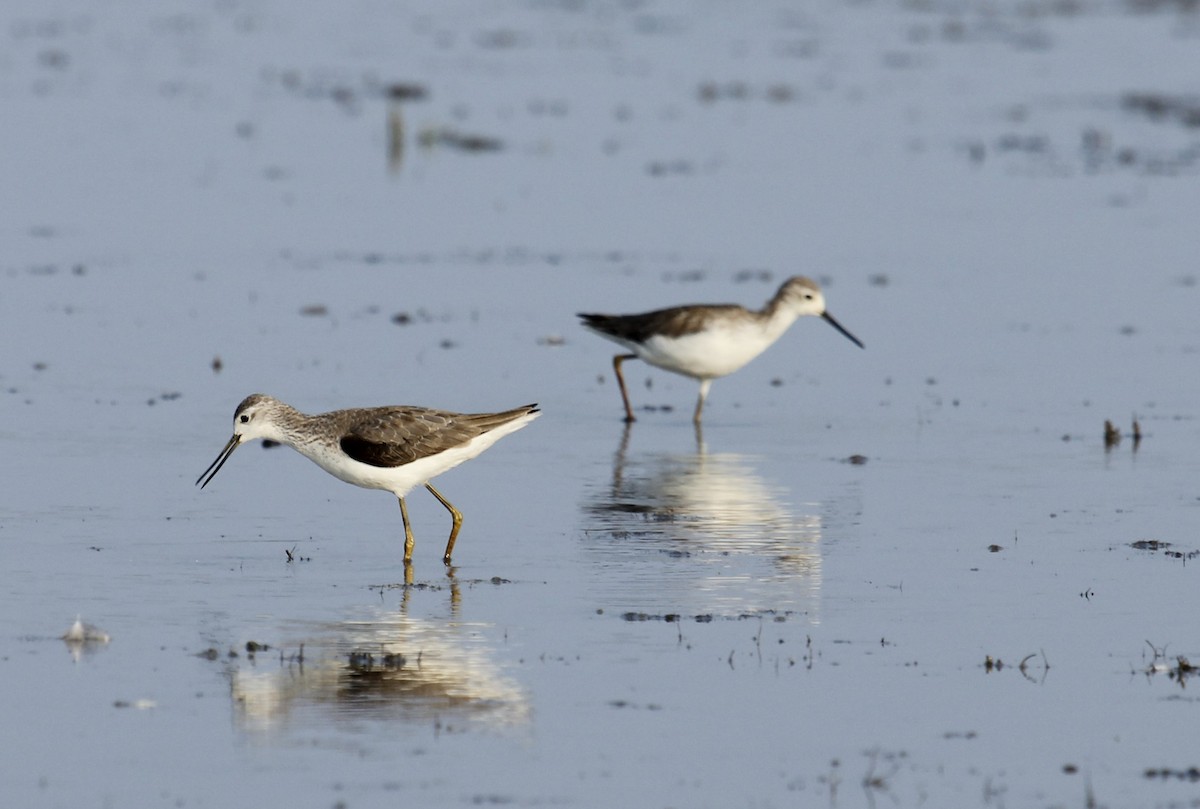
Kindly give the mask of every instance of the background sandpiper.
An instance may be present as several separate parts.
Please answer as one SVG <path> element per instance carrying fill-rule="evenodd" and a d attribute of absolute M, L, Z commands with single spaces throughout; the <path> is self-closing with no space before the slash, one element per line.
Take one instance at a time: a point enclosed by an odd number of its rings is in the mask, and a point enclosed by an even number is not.
<path fill-rule="evenodd" d="M 615 355 L 613 364 L 626 412 L 626 423 L 635 421 L 621 367 L 625 360 L 639 358 L 654 366 L 699 380 L 700 388 L 693 419 L 697 425 L 701 422 L 702 410 L 713 379 L 730 374 L 744 366 L 771 345 L 802 315 L 820 316 L 862 349 L 863 343 L 838 323 L 826 309 L 824 297 L 817 283 L 805 277 L 796 276 L 787 280 L 761 310 L 753 311 L 736 304 L 686 305 L 630 315 L 578 314 L 586 328 L 625 347 L 632 353 Z"/>

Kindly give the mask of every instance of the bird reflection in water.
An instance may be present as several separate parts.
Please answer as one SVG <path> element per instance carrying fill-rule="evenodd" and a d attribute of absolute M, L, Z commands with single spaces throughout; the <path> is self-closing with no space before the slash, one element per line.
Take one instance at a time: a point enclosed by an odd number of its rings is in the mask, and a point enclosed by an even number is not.
<path fill-rule="evenodd" d="M 525 726 L 532 714 L 526 693 L 496 662 L 481 636 L 486 628 L 459 622 L 408 617 L 403 609 L 398 612 L 380 611 L 364 619 L 324 624 L 310 624 L 289 630 L 288 653 L 280 657 L 278 650 L 259 651 L 257 664 L 241 662 L 231 673 L 231 693 L 238 722 L 245 730 L 262 735 L 339 729 L 353 731 L 365 720 L 409 723 L 458 730 L 477 728 L 499 729 Z"/>
<path fill-rule="evenodd" d="M 755 456 L 709 451 L 697 426 L 695 452 L 630 452 L 631 427 L 626 425 L 614 457 L 611 484 L 589 496 L 583 507 L 593 522 L 585 537 L 606 566 L 628 565 L 628 574 L 619 577 L 626 594 L 614 593 L 615 608 L 737 615 L 805 611 L 815 620 L 821 580 L 821 521 L 818 503 L 806 504 L 811 513 L 797 514 L 790 509 L 785 488 L 770 484 L 757 473 Z M 655 559 L 661 560 L 666 569 L 653 565 Z M 662 603 L 645 607 L 648 600 Z"/>

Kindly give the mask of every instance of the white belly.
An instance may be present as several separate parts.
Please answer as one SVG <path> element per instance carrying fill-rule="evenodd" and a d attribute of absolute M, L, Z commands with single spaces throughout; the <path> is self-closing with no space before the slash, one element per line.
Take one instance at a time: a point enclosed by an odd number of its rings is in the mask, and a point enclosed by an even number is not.
<path fill-rule="evenodd" d="M 337 449 L 320 444 L 296 445 L 296 449 L 330 474 L 344 481 L 361 487 L 389 491 L 402 498 L 414 487 L 425 484 L 435 477 L 480 454 L 503 437 L 523 427 L 540 414 L 532 413 L 477 436 L 466 443 L 397 467 L 377 467 L 354 460 Z"/>
<path fill-rule="evenodd" d="M 755 322 L 734 327 L 696 333 L 678 337 L 654 336 L 636 348 L 641 359 L 654 366 L 698 379 L 712 379 L 727 375 L 741 368 L 761 353 L 777 339 L 778 334 L 769 333 Z"/>

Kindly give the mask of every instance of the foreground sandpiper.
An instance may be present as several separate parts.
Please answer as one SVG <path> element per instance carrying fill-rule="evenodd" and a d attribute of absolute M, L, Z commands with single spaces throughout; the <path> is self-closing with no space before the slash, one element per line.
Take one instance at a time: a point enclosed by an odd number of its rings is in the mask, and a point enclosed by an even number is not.
<path fill-rule="evenodd" d="M 711 305 L 686 305 L 631 315 L 578 314 L 586 328 L 625 347 L 633 353 L 616 355 L 613 364 L 625 407 L 627 423 L 636 420 L 630 404 L 621 366 L 625 360 L 639 358 L 654 366 L 699 380 L 700 388 L 693 419 L 697 425 L 701 422 L 702 410 L 713 379 L 727 375 L 741 368 L 771 345 L 801 316 L 820 316 L 862 349 L 863 343 L 835 320 L 826 309 L 823 295 L 817 283 L 805 277 L 796 276 L 787 280 L 762 310 L 752 311 L 735 304 Z"/>
<path fill-rule="evenodd" d="M 462 515 L 429 481 L 433 478 L 477 456 L 501 438 L 527 425 L 541 413 L 535 403 L 499 413 L 464 414 L 411 406 L 393 406 L 348 409 L 307 416 L 284 402 L 263 394 L 251 394 L 238 405 L 234 415 L 234 433 L 217 458 L 195 482 L 203 488 L 209 483 L 240 444 L 260 437 L 288 445 L 337 478 L 361 487 L 390 491 L 398 497 L 405 532 L 404 563 L 410 565 L 414 543 L 404 497 L 413 487 L 423 484 L 452 515 L 452 528 L 442 561 L 448 565 L 462 522 Z"/>

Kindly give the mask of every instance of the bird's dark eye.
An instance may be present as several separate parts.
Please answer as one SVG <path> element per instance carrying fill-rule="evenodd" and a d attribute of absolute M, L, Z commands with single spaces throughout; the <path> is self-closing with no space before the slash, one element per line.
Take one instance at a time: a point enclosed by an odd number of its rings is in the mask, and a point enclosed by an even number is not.
<path fill-rule="evenodd" d="M 249 422 L 250 418 L 248 415 L 244 414 L 240 416 L 240 422 L 244 424 Z"/>

